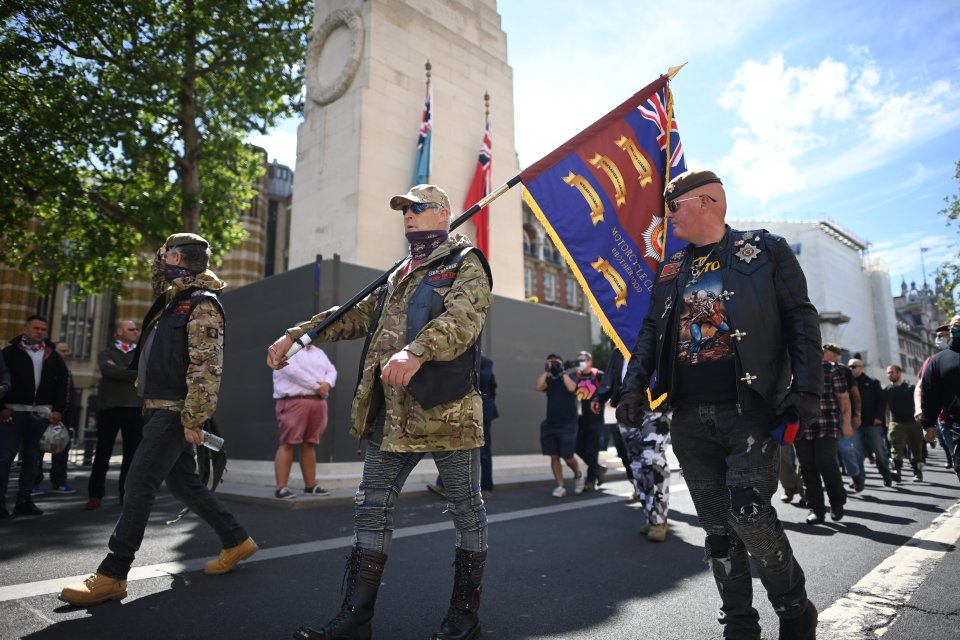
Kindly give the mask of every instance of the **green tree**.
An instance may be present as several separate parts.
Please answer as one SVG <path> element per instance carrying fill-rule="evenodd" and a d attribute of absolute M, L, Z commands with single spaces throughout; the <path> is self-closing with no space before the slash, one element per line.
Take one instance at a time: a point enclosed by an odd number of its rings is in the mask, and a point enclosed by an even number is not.
<path fill-rule="evenodd" d="M 952 260 L 942 264 L 937 271 L 936 277 L 938 297 L 937 301 L 938 305 L 949 317 L 957 313 L 960 308 L 960 250 Z M 944 198 L 947 207 L 938 212 L 946 218 L 946 225 L 951 226 L 957 224 L 960 219 L 960 195 L 954 194 Z M 960 185 L 960 161 L 957 161 L 955 171 L 955 178 Z"/>
<path fill-rule="evenodd" d="M 155 249 L 170 232 L 191 231 L 206 235 L 219 255 L 236 245 L 243 236 L 237 218 L 251 203 L 254 182 L 262 172 L 262 156 L 243 141 L 251 131 L 264 132 L 279 120 L 303 109 L 303 70 L 313 3 L 308 0 L 104 0 L 96 3 L 71 0 L 7 0 L 0 9 L 0 262 L 33 273 L 37 287 L 46 292 L 58 282 L 76 281 L 85 292 L 98 292 L 144 274 L 144 252 Z"/>

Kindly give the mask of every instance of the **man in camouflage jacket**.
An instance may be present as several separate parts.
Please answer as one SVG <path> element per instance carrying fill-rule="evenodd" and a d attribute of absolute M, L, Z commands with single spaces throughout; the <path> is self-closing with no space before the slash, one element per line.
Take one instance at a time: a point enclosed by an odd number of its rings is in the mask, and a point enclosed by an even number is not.
<path fill-rule="evenodd" d="M 224 315 L 217 293 L 227 286 L 207 267 L 210 255 L 209 243 L 197 234 L 183 233 L 170 236 L 157 254 L 152 282 L 157 298 L 143 322 L 143 334 L 132 366 L 138 367 L 138 390 L 146 408 L 142 439 L 136 451 L 126 479 L 122 514 L 107 545 L 110 551 L 97 570 L 82 583 L 65 586 L 59 599 L 81 607 L 126 597 L 127 575 L 142 541 L 157 490 L 165 480 L 170 491 L 216 531 L 223 547 L 218 558 L 205 564 L 205 574 L 224 574 L 257 551 L 257 545 L 242 526 L 197 476 L 195 446 L 203 443 L 202 427 L 216 409 L 223 361 Z"/>
<path fill-rule="evenodd" d="M 354 521 L 354 549 L 348 561 L 348 586 L 341 613 L 320 630 L 302 626 L 295 638 L 368 637 L 376 594 L 392 537 L 394 501 L 410 472 L 428 451 L 432 454 L 444 483 L 457 531 L 455 583 L 450 609 L 434 638 L 471 638 L 479 632 L 479 593 L 487 545 L 486 516 L 479 485 L 479 457 L 484 435 L 482 401 L 478 388 L 479 338 L 492 297 L 490 272 L 485 259 L 463 235 L 448 236 L 451 212 L 447 193 L 433 185 L 418 185 L 390 200 L 391 209 L 402 211 L 404 227 L 411 252 L 390 275 L 385 285 L 360 302 L 317 336 L 319 342 L 366 338 L 360 377 L 352 407 L 353 435 L 368 441 Z M 336 310 L 331 308 L 292 328 L 268 349 L 268 365 L 276 369 L 285 366 L 285 355 L 293 342 Z"/>

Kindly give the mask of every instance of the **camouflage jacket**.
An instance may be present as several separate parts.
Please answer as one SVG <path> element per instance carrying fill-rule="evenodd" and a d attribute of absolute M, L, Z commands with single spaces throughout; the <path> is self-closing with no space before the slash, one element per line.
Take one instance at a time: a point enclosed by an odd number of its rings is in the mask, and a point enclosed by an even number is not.
<path fill-rule="evenodd" d="M 483 445 L 483 417 L 481 395 L 473 388 L 464 397 L 426 410 L 403 388 L 382 385 L 378 374 L 394 354 L 406 348 L 423 362 L 432 360 L 449 361 L 464 353 L 479 338 L 492 297 L 489 280 L 478 258 L 470 254 L 463 262 L 457 278 L 448 286 L 436 289 L 444 298 L 445 312 L 427 323 L 411 343 L 405 341 L 408 302 L 430 266 L 450 253 L 471 246 L 469 239 L 461 235 L 452 235 L 449 239 L 434 250 L 426 260 L 401 281 L 398 277 L 410 260 L 410 256 L 388 277 L 386 298 L 378 326 L 370 327 L 377 300 L 376 292 L 370 294 L 321 334 L 317 340 L 327 342 L 365 337 L 369 331 L 373 333 L 352 407 L 353 435 L 361 439 L 369 437 L 373 420 L 373 398 L 383 393 L 386 416 L 381 450 L 397 452 L 420 452 L 470 449 Z M 333 307 L 286 331 L 292 339 L 298 338 L 333 312 Z"/>
<path fill-rule="evenodd" d="M 189 363 L 187 369 L 187 397 L 182 401 L 152 399 L 144 402 L 146 408 L 180 411 L 183 427 L 199 431 L 217 408 L 223 361 L 224 318 L 213 301 L 203 300 L 194 307 L 186 326 Z M 177 278 L 169 286 L 162 280 L 162 260 L 154 263 L 154 275 L 152 282 L 156 295 L 165 295 L 168 303 L 185 289 L 206 289 L 219 294 L 228 285 L 209 269 L 195 276 Z M 142 343 L 146 343 L 148 334 L 153 328 L 158 317 L 148 319 L 143 329 Z M 162 354 L 151 354 L 151 357 L 162 357 Z"/>

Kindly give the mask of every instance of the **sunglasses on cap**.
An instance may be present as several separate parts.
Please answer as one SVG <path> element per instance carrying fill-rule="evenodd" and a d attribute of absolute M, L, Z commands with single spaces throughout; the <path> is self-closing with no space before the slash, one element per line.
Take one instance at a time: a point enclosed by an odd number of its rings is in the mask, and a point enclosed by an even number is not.
<path fill-rule="evenodd" d="M 414 214 L 419 214 L 430 208 L 441 208 L 441 205 L 434 203 L 415 203 L 413 204 L 407 205 L 402 208 L 402 212 L 406 215 L 407 209 L 412 210 Z"/>

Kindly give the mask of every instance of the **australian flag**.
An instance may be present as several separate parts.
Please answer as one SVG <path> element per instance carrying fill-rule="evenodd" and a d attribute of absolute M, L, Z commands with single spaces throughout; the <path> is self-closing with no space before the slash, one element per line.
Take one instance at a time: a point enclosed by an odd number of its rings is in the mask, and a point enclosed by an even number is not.
<path fill-rule="evenodd" d="M 415 164 L 412 185 L 424 184 L 429 182 L 431 171 L 431 150 L 432 128 L 432 87 L 428 85 L 427 92 L 420 125 L 416 151 Z"/>

